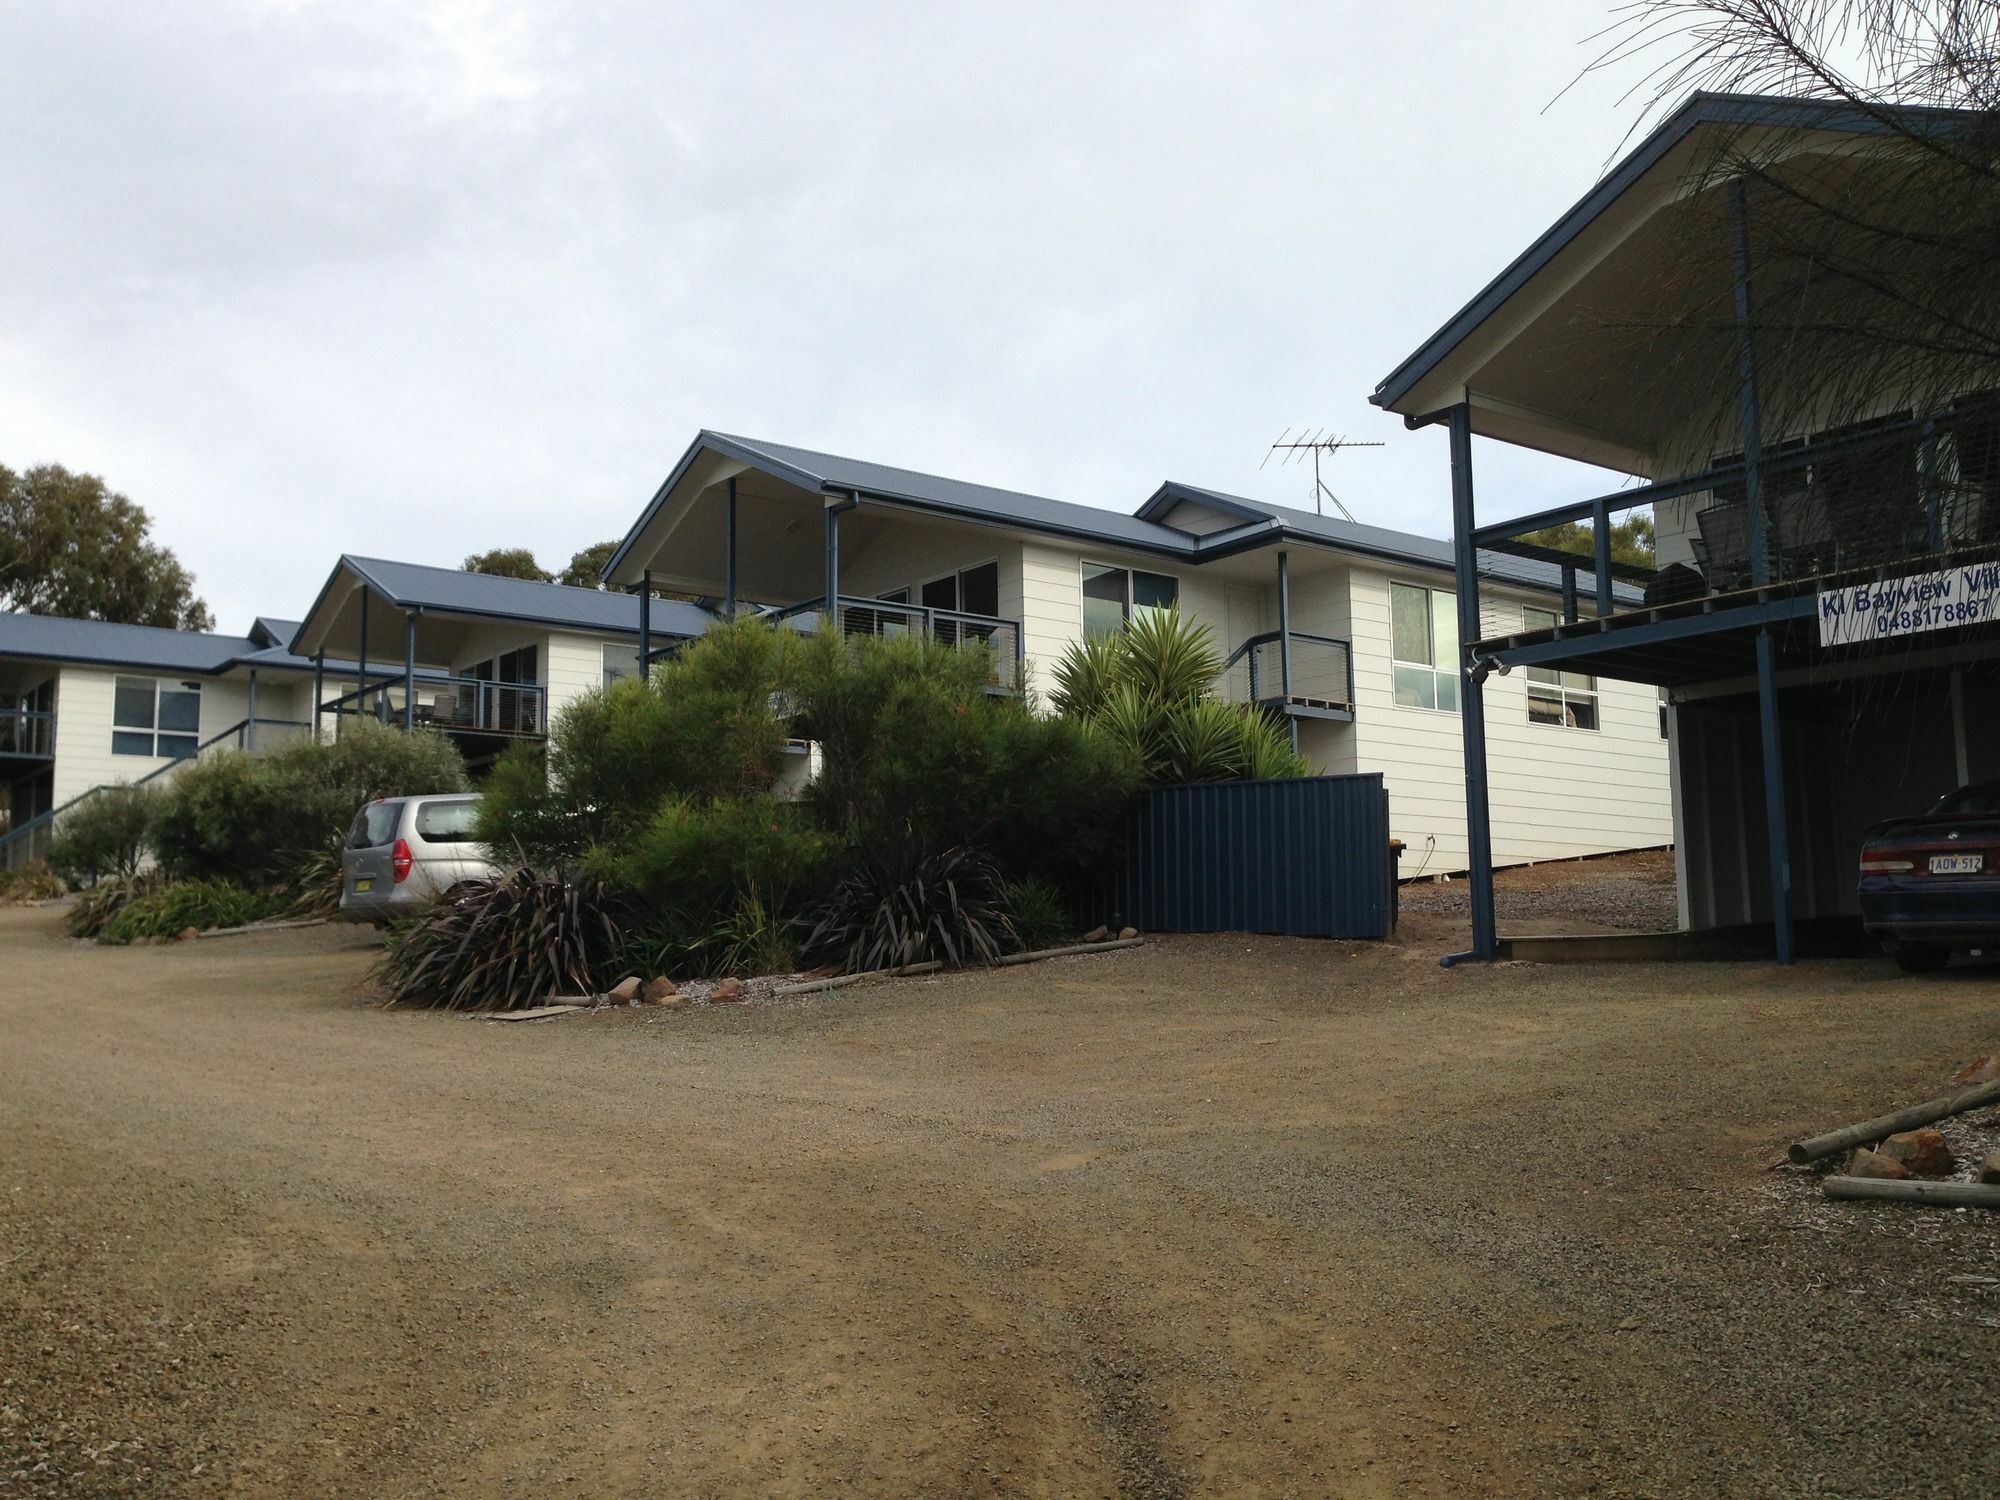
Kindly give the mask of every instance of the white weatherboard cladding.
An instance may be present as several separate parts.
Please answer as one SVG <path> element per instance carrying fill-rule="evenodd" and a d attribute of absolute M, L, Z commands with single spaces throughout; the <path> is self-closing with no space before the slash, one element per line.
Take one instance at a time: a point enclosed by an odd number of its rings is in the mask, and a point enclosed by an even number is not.
<path fill-rule="evenodd" d="M 1517 671 L 1485 681 L 1488 777 L 1495 862 L 1509 864 L 1668 844 L 1673 837 L 1667 747 L 1659 733 L 1658 692 L 1651 686 L 1598 680 L 1600 728 L 1594 731 L 1528 722 L 1525 672 Z M 1356 700 L 1355 770 L 1383 772 L 1390 793 L 1392 835 L 1405 841 L 1404 875 L 1467 868 L 1463 739 L 1458 713 L 1397 706 L 1392 691 L 1388 588 L 1393 580 L 1449 590 L 1452 581 L 1445 575 L 1354 566 L 1349 571 Z M 1522 604 L 1548 608 L 1546 599 L 1506 594 L 1482 588 L 1482 619 L 1520 631 Z"/>

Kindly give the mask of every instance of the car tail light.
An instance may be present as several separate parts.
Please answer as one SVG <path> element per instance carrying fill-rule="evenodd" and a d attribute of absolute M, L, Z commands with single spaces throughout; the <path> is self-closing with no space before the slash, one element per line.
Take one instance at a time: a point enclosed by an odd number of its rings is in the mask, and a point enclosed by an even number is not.
<path fill-rule="evenodd" d="M 1893 857 L 1871 850 L 1863 851 L 1859 866 L 1860 872 L 1864 874 L 1897 874 L 1911 872 L 1915 867 L 1913 860 Z"/>
<path fill-rule="evenodd" d="M 400 884 L 410 875 L 413 865 L 413 856 L 409 845 L 405 839 L 398 838 L 393 845 L 392 854 L 392 867 L 394 883 Z"/>

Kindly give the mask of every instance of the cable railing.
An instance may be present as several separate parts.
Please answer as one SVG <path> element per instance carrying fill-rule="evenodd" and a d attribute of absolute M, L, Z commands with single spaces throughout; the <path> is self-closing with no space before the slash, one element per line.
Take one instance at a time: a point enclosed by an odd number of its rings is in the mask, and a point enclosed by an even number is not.
<path fill-rule="evenodd" d="M 53 756 L 55 717 L 53 711 L 19 708 L 0 708 L 0 756 L 46 759 Z"/>
<path fill-rule="evenodd" d="M 840 596 L 836 607 L 838 628 L 845 638 L 892 638 L 914 634 L 928 636 L 951 646 L 988 648 L 994 661 L 990 687 L 995 692 L 1020 693 L 1025 673 L 1021 625 L 1017 621 L 979 614 L 868 598 Z M 777 611 L 770 619 L 804 631 L 817 630 L 826 613 L 823 600 L 814 600 Z"/>
<path fill-rule="evenodd" d="M 175 758 L 130 781 L 95 785 L 0 835 L 0 869 L 17 869 L 46 857 L 54 837 L 56 822 L 62 815 L 115 786 L 144 787 L 171 776 L 186 765 L 217 749 L 262 754 L 311 733 L 310 723 L 259 717 L 241 720 L 199 742 L 187 755 Z"/>
<path fill-rule="evenodd" d="M 1226 702 L 1310 714 L 1350 714 L 1354 706 L 1351 646 L 1346 640 L 1291 631 L 1289 684 L 1286 680 L 1284 633 L 1273 631 L 1246 638 L 1227 658 L 1219 681 L 1220 695 Z"/>

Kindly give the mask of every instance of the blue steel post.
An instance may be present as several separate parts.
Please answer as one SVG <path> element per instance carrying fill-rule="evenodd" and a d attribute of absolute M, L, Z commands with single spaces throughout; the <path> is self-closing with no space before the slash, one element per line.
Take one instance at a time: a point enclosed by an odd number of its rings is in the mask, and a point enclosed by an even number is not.
<path fill-rule="evenodd" d="M 1750 247 L 1745 186 L 1740 176 L 1731 180 L 1730 197 L 1733 237 L 1734 310 L 1737 333 L 1745 496 L 1749 523 L 1752 585 L 1762 586 L 1769 581 L 1770 562 L 1767 525 L 1761 485 L 1761 429 L 1752 320 Z"/>
<path fill-rule="evenodd" d="M 415 671 L 417 611 L 411 610 L 406 613 L 405 629 L 404 694 L 403 727 L 406 733 L 415 730 Z"/>
<path fill-rule="evenodd" d="M 736 612 L 737 596 L 737 478 L 731 477 L 726 482 L 725 590 L 725 616 L 733 618 Z"/>
<path fill-rule="evenodd" d="M 639 666 L 639 674 L 642 681 L 649 679 L 652 647 L 651 616 L 651 575 L 649 569 L 642 571 L 640 593 Z"/>
<path fill-rule="evenodd" d="M 368 679 L 369 592 L 364 585 L 361 596 L 360 617 L 360 640 L 357 663 L 357 688 L 360 692 L 355 701 L 355 709 L 357 717 L 366 711 L 367 703 L 366 693 Z"/>
<path fill-rule="evenodd" d="M 1593 502 L 1593 536 L 1596 606 L 1598 619 L 1606 619 L 1612 614 L 1614 601 L 1611 553 L 1611 527 L 1607 498 L 1600 497 Z"/>
<path fill-rule="evenodd" d="M 316 742 L 322 738 L 324 691 L 324 650 L 314 654 L 314 684 L 313 735 Z"/>
<path fill-rule="evenodd" d="M 1296 754 L 1298 750 L 1299 729 L 1297 716 L 1290 711 L 1293 691 L 1289 564 L 1288 551 L 1280 550 L 1277 556 L 1281 694 L 1284 700 L 1291 749 Z"/>
<path fill-rule="evenodd" d="M 838 633 L 839 628 L 838 609 L 838 525 L 839 516 L 845 505 L 829 497 L 826 507 L 825 557 L 825 594 L 824 607 L 828 628 Z"/>
<path fill-rule="evenodd" d="M 1449 410 L 1449 427 L 1459 645 L 1459 658 L 1453 665 L 1458 670 L 1465 773 L 1470 897 L 1473 947 L 1469 955 L 1491 960 L 1497 956 L 1483 702 L 1483 678 L 1468 670 L 1470 645 L 1481 634 L 1474 530 L 1476 526 L 1469 405 L 1462 402 Z"/>
<path fill-rule="evenodd" d="M 253 753 L 255 748 L 258 709 L 258 673 L 253 667 L 248 674 L 246 737 L 245 749 Z"/>
<path fill-rule="evenodd" d="M 1770 560 L 1761 481 L 1761 424 L 1752 315 L 1750 247 L 1745 187 L 1740 177 L 1731 181 L 1730 196 L 1733 236 L 1734 309 L 1737 332 L 1745 495 L 1750 524 L 1752 583 L 1761 586 L 1770 581 Z M 1775 669 L 1775 640 L 1768 624 L 1757 633 L 1756 652 L 1760 733 L 1763 764 L 1769 873 L 1775 957 L 1782 966 L 1792 963 L 1794 950 L 1792 925 L 1788 827 Z"/>
<path fill-rule="evenodd" d="M 1926 421 L 1922 430 L 1921 462 L 1924 499 L 1927 521 L 1927 545 L 1931 552 L 1943 551 L 1945 539 L 1945 521 L 1942 493 L 1939 480 L 1937 435 L 1934 421 Z"/>

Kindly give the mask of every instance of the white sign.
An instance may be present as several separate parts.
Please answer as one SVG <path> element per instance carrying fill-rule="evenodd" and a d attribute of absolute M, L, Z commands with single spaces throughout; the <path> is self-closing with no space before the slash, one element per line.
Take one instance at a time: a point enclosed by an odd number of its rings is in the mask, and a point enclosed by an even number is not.
<path fill-rule="evenodd" d="M 1819 639 L 1822 646 L 1850 644 L 2000 620 L 2000 563 L 1983 563 L 1825 592 L 1818 596 Z"/>

